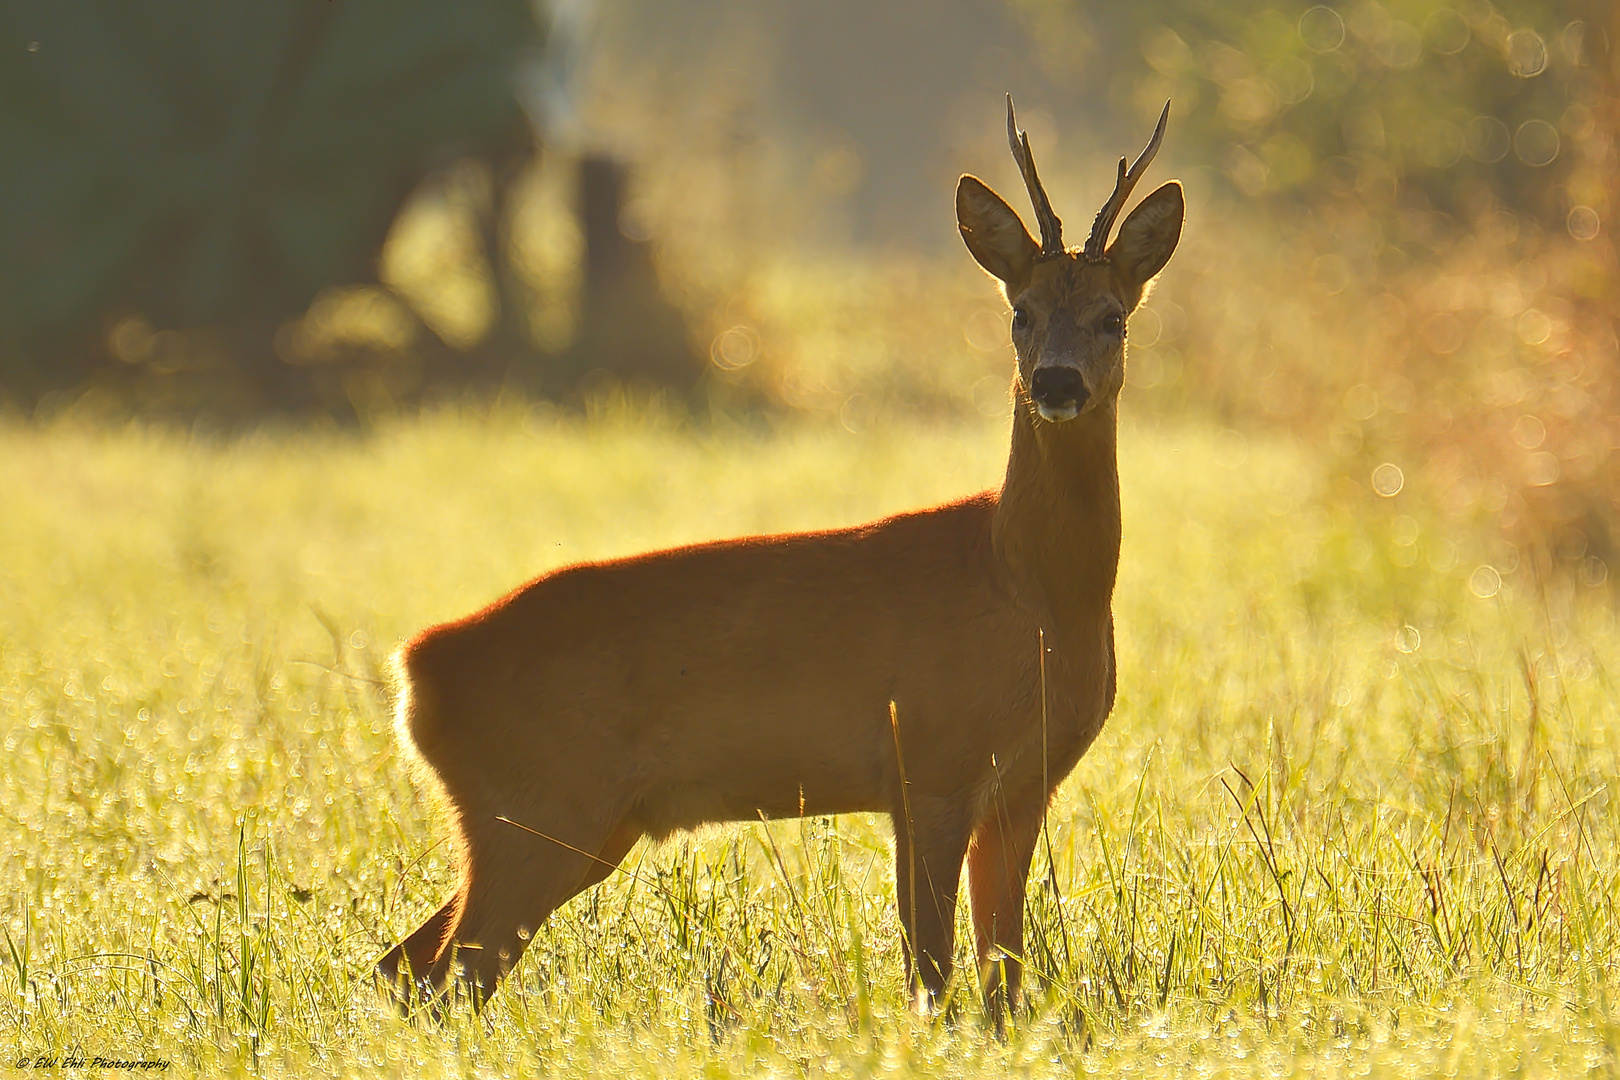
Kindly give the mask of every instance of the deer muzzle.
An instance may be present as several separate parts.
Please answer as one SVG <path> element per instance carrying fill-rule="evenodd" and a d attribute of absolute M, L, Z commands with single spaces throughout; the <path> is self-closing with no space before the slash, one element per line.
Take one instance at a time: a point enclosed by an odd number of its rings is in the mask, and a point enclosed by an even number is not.
<path fill-rule="evenodd" d="M 1031 399 L 1042 419 L 1051 422 L 1062 422 L 1073 418 L 1081 412 L 1090 396 L 1079 369 L 1063 366 L 1038 367 L 1033 373 L 1029 389 Z"/>

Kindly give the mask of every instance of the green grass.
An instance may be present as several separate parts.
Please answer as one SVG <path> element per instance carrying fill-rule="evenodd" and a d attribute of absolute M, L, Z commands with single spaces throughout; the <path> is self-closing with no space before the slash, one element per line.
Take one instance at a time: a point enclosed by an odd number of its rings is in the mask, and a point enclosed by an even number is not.
<path fill-rule="evenodd" d="M 413 1027 L 372 992 L 369 963 L 441 901 L 452 880 L 444 821 L 415 791 L 394 751 L 380 672 L 392 643 L 425 624 L 463 614 L 547 567 L 708 537 L 855 522 L 996 483 L 1005 457 L 1002 425 L 893 422 L 859 435 L 824 427 L 690 429 L 652 414 L 608 411 L 585 421 L 508 408 L 393 422 L 365 435 L 268 433 L 216 443 L 152 428 L 0 427 L 0 726 L 6 782 L 0 793 L 0 1054 L 169 1059 L 181 1074 L 940 1075 L 1203 1074 L 1613 1075 L 1619 1046 L 1619 641 L 1609 592 L 1515 571 L 1489 599 L 1470 590 L 1487 538 L 1442 535 L 1416 489 L 1386 501 L 1332 476 L 1317 450 L 1189 425 L 1127 426 L 1121 441 L 1127 528 L 1119 592 L 1120 698 L 1105 733 L 1060 792 L 1030 898 L 1034 1011 L 1001 1043 L 985 1027 L 966 971 L 951 1023 L 906 1011 L 886 824 L 867 816 L 720 827 L 632 853 L 622 873 L 556 914 L 484 1015 Z"/>

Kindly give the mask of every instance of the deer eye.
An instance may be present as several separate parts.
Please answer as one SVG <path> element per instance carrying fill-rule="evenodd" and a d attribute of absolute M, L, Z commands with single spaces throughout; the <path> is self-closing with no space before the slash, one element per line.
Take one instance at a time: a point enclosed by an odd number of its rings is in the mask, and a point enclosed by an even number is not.
<path fill-rule="evenodd" d="M 1027 311 L 1022 305 L 1014 306 L 1011 326 L 1014 331 L 1021 331 L 1027 328 L 1029 320 Z"/>
<path fill-rule="evenodd" d="M 1123 328 L 1123 318 L 1118 312 L 1110 313 L 1103 318 L 1101 324 L 1104 331 L 1110 334 L 1117 334 L 1121 332 Z"/>

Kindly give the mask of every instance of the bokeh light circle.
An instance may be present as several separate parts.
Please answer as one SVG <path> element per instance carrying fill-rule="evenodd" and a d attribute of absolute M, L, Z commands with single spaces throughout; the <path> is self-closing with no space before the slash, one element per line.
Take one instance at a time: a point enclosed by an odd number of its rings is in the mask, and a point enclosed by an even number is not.
<path fill-rule="evenodd" d="M 1593 208 L 1583 205 L 1577 205 L 1572 208 L 1566 218 L 1566 226 L 1569 233 L 1575 240 L 1584 241 L 1595 239 L 1601 230 L 1601 220 Z"/>
<path fill-rule="evenodd" d="M 1483 164 L 1493 164 L 1502 160 L 1511 149 L 1512 139 L 1510 131 L 1502 121 L 1492 116 L 1481 115 L 1474 118 L 1468 125 L 1465 137 L 1465 146 L 1470 157 Z"/>
<path fill-rule="evenodd" d="M 1548 56 L 1546 44 L 1537 32 L 1529 29 L 1521 29 L 1508 36 L 1506 47 L 1509 69 L 1518 78 L 1531 78 L 1539 75 L 1547 68 Z"/>
<path fill-rule="evenodd" d="M 1424 25 L 1424 34 L 1429 48 L 1442 55 L 1451 55 L 1461 52 L 1468 44 L 1472 35 L 1467 21 L 1457 12 L 1450 8 L 1440 8 L 1429 15 Z"/>
<path fill-rule="evenodd" d="M 1337 50 L 1344 41 L 1345 29 L 1343 20 L 1335 10 L 1322 4 L 1303 12 L 1298 23 L 1298 31 L 1304 44 L 1314 52 L 1325 53 Z"/>
<path fill-rule="evenodd" d="M 1557 130 L 1548 122 L 1537 119 L 1527 121 L 1519 126 L 1514 136 L 1514 148 L 1520 160 L 1533 167 L 1543 167 L 1549 165 L 1557 158 L 1560 148 L 1560 140 Z"/>
<path fill-rule="evenodd" d="M 1493 565 L 1483 564 L 1476 568 L 1470 577 L 1469 584 L 1470 591 L 1478 598 L 1487 599 L 1495 596 L 1500 590 L 1502 583 L 1500 574 Z"/>

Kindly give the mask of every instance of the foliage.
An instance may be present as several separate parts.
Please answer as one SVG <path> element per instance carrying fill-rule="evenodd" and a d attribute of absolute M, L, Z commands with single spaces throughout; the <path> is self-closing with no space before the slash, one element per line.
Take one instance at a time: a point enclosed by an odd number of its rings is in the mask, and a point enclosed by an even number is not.
<path fill-rule="evenodd" d="M 509 407 L 383 423 L 368 435 L 271 432 L 227 442 L 74 421 L 0 429 L 14 512 L 0 517 L 0 724 L 10 779 L 0 798 L 0 1038 L 11 1052 L 163 1057 L 183 1071 L 310 1075 L 1012 1075 L 1348 1072 L 1551 1076 L 1614 1069 L 1620 1047 L 1620 892 L 1615 614 L 1595 591 L 1564 580 L 1545 589 L 1484 573 L 1493 538 L 1449 523 L 1409 490 L 1387 499 L 1328 481 L 1338 466 L 1310 441 L 1242 436 L 1197 424 L 1127 424 L 1120 447 L 1127 529 L 1117 607 L 1122 672 L 1117 714 L 1054 804 L 1031 895 L 1035 1010 L 1001 1045 L 977 1013 L 973 973 L 963 974 L 955 1023 L 922 1020 L 905 1009 L 886 825 L 867 816 L 722 827 L 632 853 L 623 873 L 557 913 L 484 1016 L 412 1025 L 393 1016 L 366 979 L 369 962 L 443 897 L 453 873 L 442 824 L 394 755 L 380 673 L 393 641 L 431 621 L 460 615 L 542 568 L 727 533 L 848 523 L 995 483 L 1004 457 L 1004 422 L 887 422 L 857 437 L 825 423 L 687 428 L 664 415 L 605 404 L 584 419 Z"/>
<path fill-rule="evenodd" d="M 16 52 L 0 70 L 0 138 L 8 162 L 0 172 L 0 328 L 4 385 L 20 396 L 81 382 L 110 353 L 127 363 L 180 367 L 241 367 L 266 380 L 279 370 L 271 341 L 283 322 L 301 315 L 323 289 L 373 279 L 384 239 L 401 206 L 424 176 L 461 158 L 526 157 L 531 137 L 512 83 L 519 58 L 540 44 L 533 10 L 523 0 L 481 0 L 449 6 L 417 0 L 223 5 L 188 1 L 161 5 L 9 3 L 0 8 L 0 35 Z M 129 325 L 109 351 L 104 339 L 121 319 Z M 173 331 L 211 331 L 181 343 Z"/>
<path fill-rule="evenodd" d="M 1587 150 L 1598 133 L 1593 109 L 1605 91 L 1606 31 L 1601 8 L 1582 13 L 1563 3 L 1511 3 L 1504 12 L 1485 0 L 1452 4 L 1433 0 L 1357 0 L 1337 5 L 1267 0 L 1219 5 L 1170 0 L 1100 13 L 1097 34 L 1139 46 L 1131 52 L 1101 53 L 1088 77 L 1142 105 L 1174 98 L 1185 143 L 1215 165 L 1236 194 L 1311 204 L 1359 204 L 1380 219 L 1396 204 L 1428 207 L 1454 219 L 1441 224 L 1414 222 L 1386 238 L 1394 245 L 1426 252 L 1445 225 L 1463 229 L 1489 200 L 1562 232 L 1569 202 L 1596 202 L 1603 194 Z"/>

